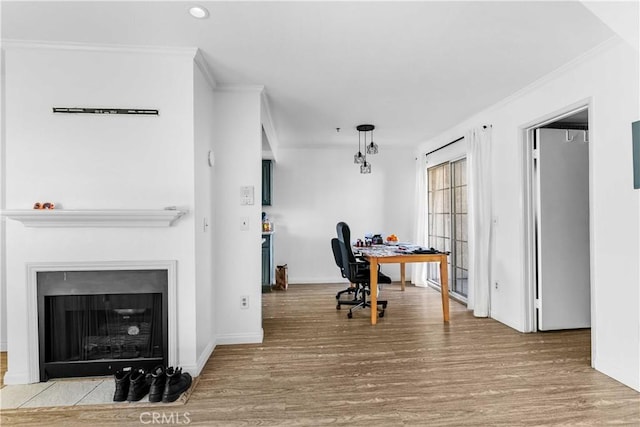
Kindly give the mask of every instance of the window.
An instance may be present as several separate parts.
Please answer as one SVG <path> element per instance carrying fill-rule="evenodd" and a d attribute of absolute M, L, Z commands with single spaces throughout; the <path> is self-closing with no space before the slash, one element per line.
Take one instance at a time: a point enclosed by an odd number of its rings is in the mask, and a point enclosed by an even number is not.
<path fill-rule="evenodd" d="M 449 288 L 452 293 L 462 299 L 466 299 L 468 292 L 468 250 L 467 227 L 467 203 L 466 158 L 455 161 L 447 162 L 428 168 L 428 236 L 430 246 L 438 250 L 451 252 L 449 259 Z M 439 270 L 437 265 L 431 263 L 426 274 L 428 280 L 439 286 Z"/>

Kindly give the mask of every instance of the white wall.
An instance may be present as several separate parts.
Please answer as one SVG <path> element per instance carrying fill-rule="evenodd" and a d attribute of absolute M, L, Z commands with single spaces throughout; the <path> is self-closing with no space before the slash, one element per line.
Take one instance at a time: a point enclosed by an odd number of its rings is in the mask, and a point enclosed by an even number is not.
<path fill-rule="evenodd" d="M 353 163 L 353 155 L 357 147 L 357 133 L 354 131 L 354 146 L 347 148 L 280 148 L 273 172 L 272 206 L 263 208 L 275 223 L 274 248 L 276 265 L 288 264 L 289 283 L 322 283 L 343 281 L 332 255 L 330 240 L 336 236 L 336 223 L 343 220 L 350 225 L 352 238 L 362 238 L 366 232 L 394 233 L 402 240 L 413 240 L 413 208 L 415 177 L 415 157 L 411 149 L 390 149 L 381 144 L 379 154 L 371 156 L 372 174 L 364 175 L 359 173 L 359 166 Z M 399 281 L 399 268 L 387 265 L 382 271 Z"/>
<path fill-rule="evenodd" d="M 6 297 L 6 221 L 4 217 L 0 217 L 0 351 L 7 351 L 7 338 Z M 6 148 L 4 143 L 6 136 L 6 118 L 4 113 L 6 104 L 4 95 L 5 91 L 5 65 L 4 50 L 0 51 L 0 210 L 6 205 L 6 196 L 4 191 L 6 178 L 5 174 L 6 170 L 3 159 L 6 159 Z"/>
<path fill-rule="evenodd" d="M 155 53 L 74 48 L 19 48 L 5 45 L 6 87 L 5 132 L 2 165 L 6 179 L 4 184 L 5 209 L 30 209 L 35 201 L 51 201 L 65 209 L 161 209 L 166 206 L 175 205 L 194 211 L 193 52 Z M 193 372 L 196 366 L 196 293 L 194 215 L 189 214 L 172 227 L 157 229 L 109 229 L 27 228 L 15 220 L 6 220 L 6 278 L 8 343 L 11 354 L 5 383 L 24 383 L 27 373 L 26 320 L 26 263 L 52 261 L 178 260 L 178 363 Z M 156 108 L 161 112 L 157 117 L 135 116 L 52 114 L 53 106 L 120 107 Z"/>
<path fill-rule="evenodd" d="M 611 40 L 600 47 L 493 107 L 482 112 L 422 145 L 420 149 L 426 151 L 462 136 L 470 127 L 487 124 L 493 124 L 493 213 L 498 222 L 495 227 L 492 280 L 500 282 L 500 288 L 491 290 L 491 316 L 520 331 L 524 330 L 524 270 L 523 167 L 522 161 L 523 128 L 580 104 L 590 102 L 590 166 L 592 315 L 592 363 L 596 369 L 635 389 L 640 390 L 640 248 L 637 241 L 640 231 L 640 192 L 632 190 L 631 122 L 640 119 L 638 50 L 617 40 Z"/>
<path fill-rule="evenodd" d="M 194 49 L 162 50 L 42 47 L 12 43 L 6 50 L 6 109 L 3 118 L 8 124 L 2 146 L 2 209 L 29 209 L 35 201 L 53 201 L 62 209 L 108 209 L 157 208 L 176 205 L 191 211 L 170 229 L 31 229 L 9 219 L 1 241 L 8 246 L 1 262 L 8 267 L 1 287 L 11 305 L 2 315 L 2 323 L 8 327 L 12 357 L 5 383 L 25 382 L 28 374 L 25 339 L 27 322 L 20 307 L 25 304 L 26 262 L 53 261 L 178 260 L 178 364 L 197 375 L 217 343 L 261 342 L 261 203 L 261 87 L 221 88 L 214 93 L 209 73 L 193 66 Z M 53 115 L 52 106 L 144 107 L 160 109 L 160 116 Z M 254 186 L 256 202 L 250 206 L 240 206 L 240 186 Z M 240 231 L 240 217 L 249 217 L 250 231 Z M 206 155 L 211 148 L 215 154 L 215 165 L 209 168 Z M 250 309 L 240 309 L 240 297 L 249 296 Z"/>
<path fill-rule="evenodd" d="M 194 213 L 196 296 L 196 347 L 198 371 L 204 366 L 215 346 L 215 320 L 212 308 L 215 304 L 214 257 L 213 244 L 214 234 L 211 226 L 215 220 L 214 211 L 215 190 L 213 184 L 213 169 L 208 162 L 208 152 L 213 149 L 214 127 L 214 97 L 213 88 L 200 67 L 196 66 L 194 70 L 194 130 L 195 154 L 194 161 L 195 179 L 194 186 L 195 190 Z"/>
<path fill-rule="evenodd" d="M 214 173 L 215 211 L 215 222 L 212 230 L 215 237 L 215 310 L 216 344 L 262 342 L 261 277 L 261 158 L 262 139 L 260 100 L 262 87 L 217 87 L 215 91 L 214 115 L 215 125 L 214 141 L 215 159 Z M 254 186 L 254 205 L 240 205 L 240 191 L 242 186 Z M 240 228 L 241 217 L 249 218 L 249 230 L 243 232 Z M 249 309 L 241 309 L 241 296 L 249 296 Z"/>

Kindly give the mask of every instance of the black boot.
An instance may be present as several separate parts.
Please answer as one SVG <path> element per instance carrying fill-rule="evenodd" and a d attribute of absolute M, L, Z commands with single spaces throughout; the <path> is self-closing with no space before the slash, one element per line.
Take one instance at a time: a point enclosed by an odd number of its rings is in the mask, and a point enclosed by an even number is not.
<path fill-rule="evenodd" d="M 121 402 L 126 400 L 129 391 L 131 368 L 129 367 L 124 369 L 121 371 L 117 371 L 114 376 L 115 380 L 115 390 L 113 400 L 117 402 Z"/>
<path fill-rule="evenodd" d="M 192 382 L 192 376 L 188 373 L 182 373 L 181 368 L 174 369 L 172 366 L 166 369 L 166 382 L 162 398 L 162 402 L 172 402 L 178 399 L 179 396 L 189 388 Z"/>
<path fill-rule="evenodd" d="M 149 402 L 159 402 L 162 400 L 163 394 L 165 388 L 166 378 L 165 372 L 163 366 L 159 365 L 154 368 L 152 372 L 148 374 L 150 384 L 149 395 Z"/>
<path fill-rule="evenodd" d="M 147 380 L 146 371 L 143 369 L 135 369 L 131 374 L 130 379 L 129 392 L 127 397 L 127 401 L 132 402 L 141 400 L 149 391 L 150 385 Z"/>

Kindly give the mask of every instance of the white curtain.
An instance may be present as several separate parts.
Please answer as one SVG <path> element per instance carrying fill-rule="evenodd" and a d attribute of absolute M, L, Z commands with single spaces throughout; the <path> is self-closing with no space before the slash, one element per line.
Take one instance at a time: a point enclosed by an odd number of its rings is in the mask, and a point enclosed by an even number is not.
<path fill-rule="evenodd" d="M 414 240 L 415 244 L 422 246 L 427 246 L 427 229 L 428 213 L 426 183 L 426 153 L 421 153 L 416 160 L 415 204 L 416 208 L 413 212 L 416 212 L 415 225 L 415 233 Z M 411 266 L 412 270 L 411 281 L 415 286 L 427 287 L 427 272 L 428 264 L 424 263 L 413 263 Z"/>
<path fill-rule="evenodd" d="M 492 243 L 492 207 L 491 130 L 491 126 L 471 129 L 465 137 L 467 144 L 467 174 L 469 222 L 468 226 L 469 246 L 469 282 L 467 302 L 467 308 L 473 310 L 475 317 L 488 317 L 490 313 L 491 265 Z"/>

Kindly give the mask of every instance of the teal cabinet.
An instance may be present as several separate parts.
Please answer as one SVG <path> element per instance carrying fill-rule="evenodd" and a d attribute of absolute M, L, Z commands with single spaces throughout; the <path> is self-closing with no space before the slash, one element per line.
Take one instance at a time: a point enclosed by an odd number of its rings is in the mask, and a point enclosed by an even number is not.
<path fill-rule="evenodd" d="M 261 235 L 263 239 L 262 248 L 262 292 L 270 292 L 272 283 L 273 260 L 272 245 L 272 235 L 266 234 Z"/>
<path fill-rule="evenodd" d="M 272 160 L 262 160 L 262 206 L 271 206 L 272 192 L 272 178 L 273 164 Z"/>

